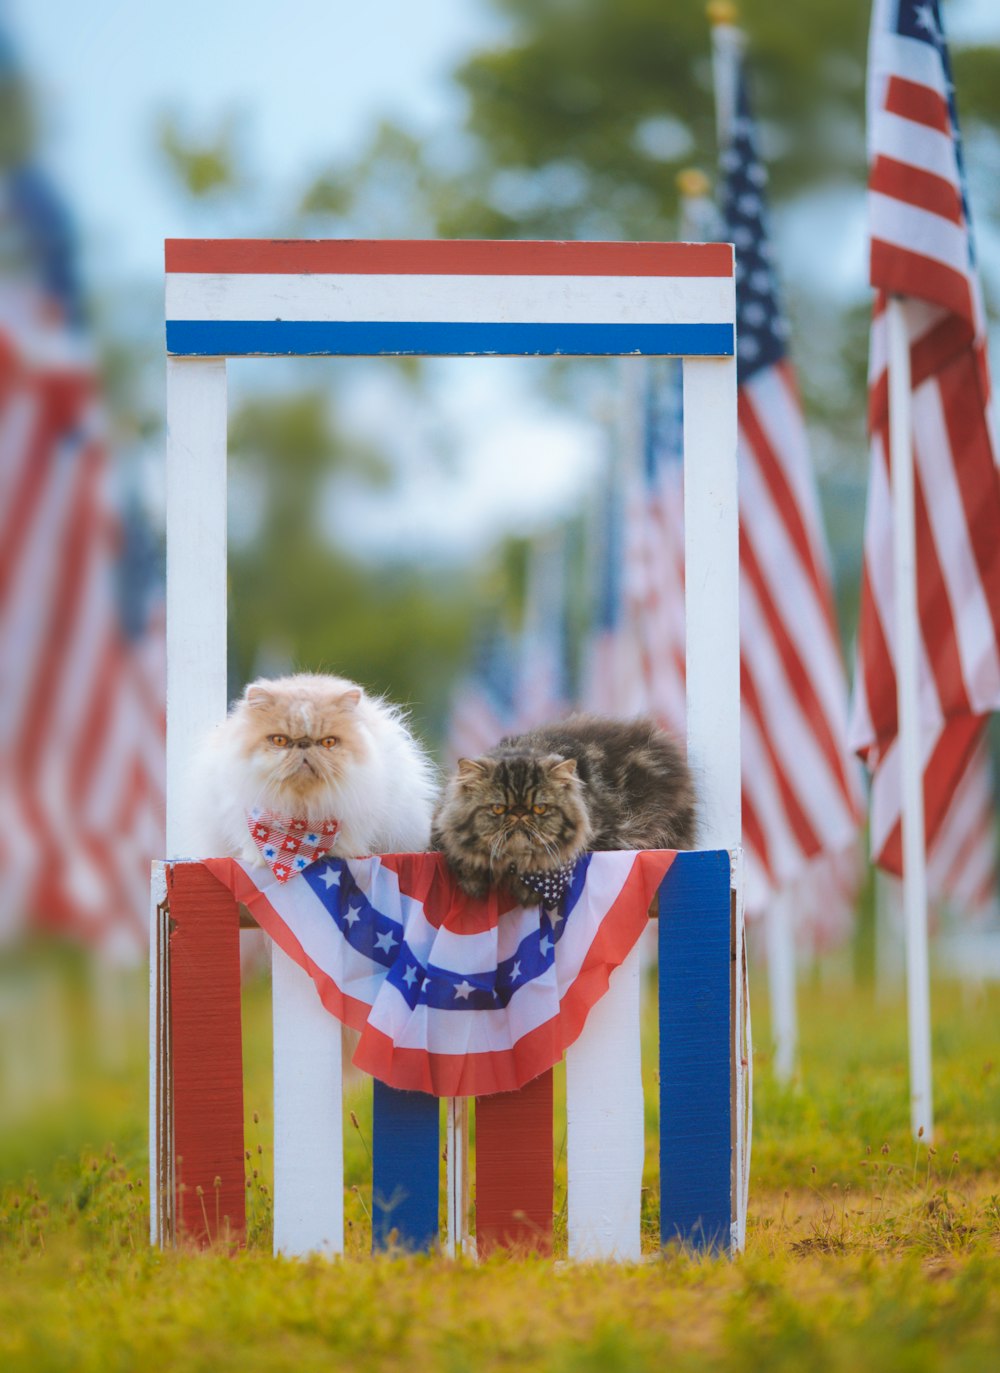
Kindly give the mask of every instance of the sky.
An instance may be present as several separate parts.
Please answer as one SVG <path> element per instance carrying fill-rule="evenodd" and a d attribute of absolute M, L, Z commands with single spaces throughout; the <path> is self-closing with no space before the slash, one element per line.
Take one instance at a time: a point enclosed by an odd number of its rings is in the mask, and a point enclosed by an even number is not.
<path fill-rule="evenodd" d="M 240 0 L 173 0 L 169 6 L 127 0 L 0 0 L 0 10 L 38 96 L 44 160 L 78 219 L 89 287 L 127 292 L 132 281 L 151 293 L 145 325 L 156 332 L 164 236 L 240 235 L 239 217 L 207 227 L 176 192 L 155 153 L 157 119 L 172 112 L 187 132 L 211 134 L 228 112 L 247 115 L 249 163 L 278 195 L 295 196 L 333 158 L 356 153 L 379 117 L 387 114 L 418 132 L 461 120 L 461 97 L 446 78 L 464 54 L 500 35 L 497 19 L 480 0 L 351 0 Z M 535 395 L 523 363 L 448 363 L 436 365 L 437 409 L 458 456 L 451 473 L 434 475 L 420 441 L 434 442 L 425 417 L 407 412 L 405 399 L 382 377 L 362 386 L 351 408 L 359 434 L 378 436 L 391 401 L 394 424 L 389 440 L 409 472 L 394 508 L 380 506 L 379 536 L 368 551 L 449 547 L 468 553 L 498 532 L 551 521 L 595 477 L 607 442 L 591 414 L 572 419 L 554 411 Z M 774 227 L 790 246 L 790 271 L 803 244 L 814 254 L 817 236 L 839 226 L 823 257 L 829 290 L 846 294 L 865 289 L 864 197 L 841 192 L 837 205 L 806 199 Z M 952 38 L 1000 37 L 1000 0 L 957 0 L 944 8 Z M 341 534 L 371 523 L 374 506 L 362 491 L 345 494 Z"/>

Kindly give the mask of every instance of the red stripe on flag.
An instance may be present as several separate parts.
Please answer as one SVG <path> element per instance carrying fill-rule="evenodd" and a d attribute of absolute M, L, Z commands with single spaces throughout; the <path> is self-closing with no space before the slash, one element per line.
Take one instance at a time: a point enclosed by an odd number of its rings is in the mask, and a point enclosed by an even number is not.
<path fill-rule="evenodd" d="M 196 240 L 168 239 L 165 243 L 166 272 L 229 274 L 315 274 L 526 275 L 711 277 L 733 277 L 733 248 L 728 244 L 684 244 L 644 242 L 572 242 L 425 240 Z"/>
<path fill-rule="evenodd" d="M 752 716 L 757 723 L 759 735 L 772 766 L 774 777 L 783 801 L 788 824 L 793 831 L 800 849 L 804 857 L 812 856 L 820 850 L 822 845 L 791 784 L 776 749 L 773 734 L 762 706 L 756 683 L 748 664 L 745 653 L 741 653 L 742 705 Z"/>
<path fill-rule="evenodd" d="M 947 102 L 939 93 L 930 87 L 894 74 L 889 79 L 886 90 L 885 108 L 888 112 L 937 131 L 947 136 L 951 136 L 951 121 Z"/>
<path fill-rule="evenodd" d="M 983 724 L 982 717 L 958 717 L 940 736 L 924 769 L 923 781 L 924 791 L 926 844 L 929 849 L 934 842 L 951 800 L 955 788 L 968 762 Z M 881 850 L 872 856 L 877 864 L 898 876 L 902 876 L 901 821 L 898 817 L 889 830 Z"/>
<path fill-rule="evenodd" d="M 871 243 L 870 266 L 870 281 L 873 286 L 890 294 L 913 296 L 940 305 L 970 321 L 974 320 L 974 306 L 967 276 L 939 261 L 913 251 L 896 243 L 873 238 Z"/>
<path fill-rule="evenodd" d="M 957 225 L 963 224 L 962 202 L 957 187 L 949 181 L 923 169 L 880 155 L 876 159 L 869 175 L 869 189 L 944 218 Z"/>

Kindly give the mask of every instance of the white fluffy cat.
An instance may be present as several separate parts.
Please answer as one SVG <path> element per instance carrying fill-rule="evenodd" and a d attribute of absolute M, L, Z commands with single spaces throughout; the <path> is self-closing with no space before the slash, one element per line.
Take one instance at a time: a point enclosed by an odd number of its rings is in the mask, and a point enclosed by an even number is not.
<path fill-rule="evenodd" d="M 300 816 L 313 824 L 334 817 L 340 825 L 330 851 L 336 857 L 354 857 L 391 852 L 419 852 L 428 849 L 431 817 L 438 789 L 433 764 L 407 728 L 401 709 L 367 694 L 356 683 L 331 675 L 301 673 L 250 683 L 225 720 L 211 733 L 196 762 L 193 795 L 203 856 L 233 856 L 257 864 L 263 861 L 248 829 L 248 814 L 255 806 Z"/>

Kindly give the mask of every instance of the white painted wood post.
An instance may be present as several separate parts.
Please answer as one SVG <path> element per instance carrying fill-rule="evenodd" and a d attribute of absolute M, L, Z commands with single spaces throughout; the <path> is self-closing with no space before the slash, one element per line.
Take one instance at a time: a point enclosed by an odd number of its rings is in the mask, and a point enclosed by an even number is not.
<path fill-rule="evenodd" d="M 699 796 L 699 847 L 733 849 L 741 846 L 739 577 L 736 358 L 685 358 L 683 362 L 687 729 L 688 757 Z"/>
<path fill-rule="evenodd" d="M 167 358 L 167 457 L 166 480 L 167 586 L 167 722 L 166 839 L 168 858 L 213 856 L 198 853 L 198 836 L 190 829 L 189 774 L 192 755 L 205 734 L 225 716 L 227 704 L 226 639 L 226 476 L 227 400 L 225 359 Z"/>
<path fill-rule="evenodd" d="M 343 1184 L 342 1026 L 324 1007 L 308 974 L 273 942 L 272 969 L 274 1116 L 274 1253 L 295 1256 L 343 1253 L 344 1243 Z"/>
<path fill-rule="evenodd" d="M 568 1248 L 571 1259 L 638 1261 L 641 1256 L 641 1191 L 644 1155 L 644 1107 L 641 1071 L 640 1017 L 640 949 L 636 945 L 623 964 L 612 973 L 607 994 L 592 1008 L 581 1036 L 566 1052 Z"/>
<path fill-rule="evenodd" d="M 794 889 L 786 888 L 774 893 L 768 903 L 765 918 L 765 926 L 771 1018 L 771 1034 L 774 1053 L 773 1068 L 775 1079 L 782 1084 L 789 1084 L 795 1071 L 797 1051 L 796 957 L 794 934 Z"/>
<path fill-rule="evenodd" d="M 922 750 L 919 697 L 919 616 L 916 576 L 915 487 L 912 428 L 910 353 L 904 300 L 890 296 L 887 307 L 891 489 L 893 513 L 893 560 L 895 603 L 897 709 L 902 801 L 903 901 L 906 942 L 907 992 L 911 1110 L 913 1134 L 930 1144 L 933 1131 L 925 839 Z"/>
<path fill-rule="evenodd" d="M 454 1258 L 466 1251 L 469 1241 L 467 1228 L 469 1193 L 468 1164 L 468 1097 L 448 1098 L 446 1108 L 446 1157 L 447 1217 L 446 1252 L 448 1257 Z"/>

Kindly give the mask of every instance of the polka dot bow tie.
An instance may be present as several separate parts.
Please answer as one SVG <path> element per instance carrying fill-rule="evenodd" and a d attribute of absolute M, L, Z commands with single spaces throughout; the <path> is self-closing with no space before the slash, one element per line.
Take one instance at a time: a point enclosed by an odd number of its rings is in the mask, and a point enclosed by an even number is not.
<path fill-rule="evenodd" d="M 263 858 L 278 881 L 284 883 L 332 849 L 340 824 L 335 818 L 312 822 L 304 817 L 284 814 L 256 806 L 247 816 L 249 831 Z"/>
<path fill-rule="evenodd" d="M 575 865 L 571 863 L 556 870 L 548 872 L 519 874 L 520 881 L 539 896 L 544 907 L 550 907 L 556 905 L 569 889 Z"/>

